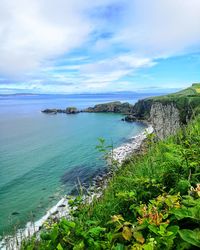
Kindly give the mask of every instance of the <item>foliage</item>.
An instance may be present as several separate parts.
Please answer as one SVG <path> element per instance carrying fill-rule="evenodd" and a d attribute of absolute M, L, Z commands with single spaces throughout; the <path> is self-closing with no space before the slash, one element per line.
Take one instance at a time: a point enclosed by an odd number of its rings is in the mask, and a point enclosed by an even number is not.
<path fill-rule="evenodd" d="M 200 161 L 200 118 L 197 117 L 189 126 L 178 132 L 176 136 L 171 137 L 164 141 L 156 142 L 150 137 L 144 153 L 139 155 L 135 155 L 120 168 L 116 170 L 115 174 L 108 184 L 101 197 L 93 200 L 92 204 L 88 205 L 83 203 L 83 198 L 79 196 L 69 202 L 73 210 L 71 221 L 64 218 L 57 222 L 51 221 L 44 225 L 40 234 L 40 238 L 34 237 L 23 242 L 22 249 L 26 250 L 37 249 L 56 249 L 60 250 L 64 249 L 83 250 L 104 249 L 121 250 L 132 249 L 130 250 L 183 249 L 198 249 L 200 245 L 200 175 L 199 171 Z M 103 139 L 101 139 L 98 147 L 104 154 L 108 152 Z"/>

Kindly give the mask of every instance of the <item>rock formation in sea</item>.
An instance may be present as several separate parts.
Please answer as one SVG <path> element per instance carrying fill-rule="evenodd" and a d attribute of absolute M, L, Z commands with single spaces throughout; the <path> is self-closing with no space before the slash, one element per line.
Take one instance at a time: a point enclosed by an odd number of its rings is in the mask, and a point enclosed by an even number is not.
<path fill-rule="evenodd" d="M 110 112 L 119 113 L 128 114 L 130 113 L 133 107 L 134 106 L 128 103 L 127 102 L 123 103 L 119 101 L 115 101 L 117 102 L 112 102 L 101 104 L 95 105 L 94 107 L 90 107 L 86 109 L 83 110 L 83 112 L 92 112 Z"/>
<path fill-rule="evenodd" d="M 61 113 L 72 114 L 76 114 L 80 112 L 76 107 L 68 107 L 65 109 L 57 109 L 55 108 L 51 109 L 47 109 L 40 111 L 47 114 L 54 114 Z"/>
<path fill-rule="evenodd" d="M 80 112 L 76 107 L 67 107 L 65 111 L 66 114 L 76 114 Z"/>

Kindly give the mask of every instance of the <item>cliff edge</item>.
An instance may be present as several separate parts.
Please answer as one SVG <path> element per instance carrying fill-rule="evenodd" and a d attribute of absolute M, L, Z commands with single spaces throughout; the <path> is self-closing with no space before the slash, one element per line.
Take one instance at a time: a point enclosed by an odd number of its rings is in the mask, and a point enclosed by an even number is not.
<path fill-rule="evenodd" d="M 143 120 L 147 121 L 151 123 L 157 136 L 161 139 L 173 134 L 183 125 L 187 123 L 195 114 L 199 112 L 200 108 L 200 84 L 196 83 L 190 87 L 176 93 L 163 96 L 149 98 L 138 101 L 133 107 L 131 111 L 133 117 L 138 120 Z"/>

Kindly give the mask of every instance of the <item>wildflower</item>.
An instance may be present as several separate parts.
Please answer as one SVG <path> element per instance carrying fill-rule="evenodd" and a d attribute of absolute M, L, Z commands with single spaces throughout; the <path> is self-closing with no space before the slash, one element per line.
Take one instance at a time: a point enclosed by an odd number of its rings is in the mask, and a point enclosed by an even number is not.
<path fill-rule="evenodd" d="M 196 183 L 196 188 L 193 187 L 192 186 L 190 190 L 192 195 L 194 195 L 200 197 L 200 183 L 198 183 L 197 185 Z"/>

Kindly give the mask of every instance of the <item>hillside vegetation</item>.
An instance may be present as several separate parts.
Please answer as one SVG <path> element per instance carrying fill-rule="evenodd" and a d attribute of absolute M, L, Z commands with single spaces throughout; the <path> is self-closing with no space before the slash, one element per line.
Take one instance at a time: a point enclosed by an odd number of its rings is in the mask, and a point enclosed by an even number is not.
<path fill-rule="evenodd" d="M 200 96 L 200 83 L 193 83 L 195 84 L 191 84 L 193 85 L 185 89 L 175 93 L 166 95 L 166 97 L 178 97 L 187 96 L 189 97 Z M 162 96 L 158 97 L 154 97 L 154 99 L 162 99 Z"/>
<path fill-rule="evenodd" d="M 154 135 L 150 135 L 142 151 L 128 160 L 115 172 L 103 194 L 100 198 L 94 199 L 93 203 L 89 205 L 82 203 L 82 196 L 69 200 L 73 209 L 70 220 L 65 218 L 58 221 L 50 221 L 44 225 L 39 238 L 35 236 L 28 240 L 24 241 L 21 249 L 56 249 L 60 250 L 65 249 L 81 250 L 86 249 L 92 250 L 109 249 L 119 250 L 132 249 L 144 250 L 165 249 L 199 249 L 200 245 L 200 174 L 199 170 L 200 162 L 200 117 L 196 117 L 187 127 L 185 127 L 176 134 L 163 141 L 155 142 Z M 191 89 L 188 89 L 186 93 L 191 94 Z M 175 96 L 184 94 L 179 91 Z M 195 86 L 194 87 L 198 93 L 199 89 Z"/>
<path fill-rule="evenodd" d="M 172 105 L 179 110 L 180 120 L 181 124 L 187 124 L 187 121 L 193 116 L 194 116 L 200 112 L 200 83 L 195 83 L 197 84 L 194 84 L 190 87 L 180 91 L 176 93 L 166 95 L 147 98 L 142 100 L 139 100 L 133 107 L 131 113 L 138 119 L 145 120 L 149 120 L 152 105 L 156 103 L 159 103 L 165 106 L 170 105 Z"/>

